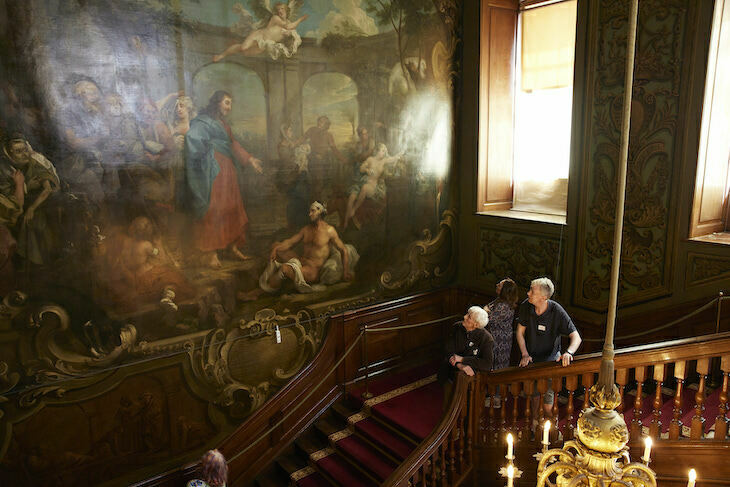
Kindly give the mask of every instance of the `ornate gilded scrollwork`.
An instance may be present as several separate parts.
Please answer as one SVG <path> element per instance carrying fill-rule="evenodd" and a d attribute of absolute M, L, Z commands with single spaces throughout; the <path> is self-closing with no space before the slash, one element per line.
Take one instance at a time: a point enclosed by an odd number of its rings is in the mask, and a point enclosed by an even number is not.
<path fill-rule="evenodd" d="M 199 346 L 193 340 L 186 344 L 188 358 L 185 369 L 189 382 L 198 395 L 206 399 L 213 398 L 212 402 L 227 409 L 230 415 L 237 418 L 244 417 L 263 404 L 275 387 L 281 384 L 297 373 L 314 354 L 321 340 L 322 332 L 319 328 L 326 319 L 316 319 L 308 310 L 301 310 L 294 314 L 281 315 L 272 309 L 264 309 L 257 312 L 252 320 L 240 320 L 238 326 L 227 332 L 223 329 L 216 329 L 207 334 Z M 286 367 L 282 367 L 279 362 L 271 371 L 269 380 L 253 381 L 249 383 L 245 371 L 232 372 L 231 363 L 242 349 L 238 348 L 240 341 L 250 344 L 260 340 L 272 340 L 276 335 L 278 329 L 280 333 L 292 334 L 296 343 L 294 358 L 286 357 Z M 253 358 L 252 362 L 259 368 L 262 364 Z"/>
<path fill-rule="evenodd" d="M 443 213 L 438 234 L 433 239 L 429 230 L 424 230 L 424 239 L 412 243 L 409 249 L 408 258 L 409 270 L 406 275 L 399 279 L 394 278 L 392 270 L 384 271 L 380 278 L 380 284 L 388 291 L 405 291 L 411 288 L 421 280 L 428 279 L 432 285 L 444 284 L 449 281 L 456 271 L 456 215 L 455 210 L 448 210 Z"/>
<path fill-rule="evenodd" d="M 12 316 L 25 319 L 18 321 L 23 324 L 18 345 L 19 357 L 24 375 L 29 379 L 24 389 L 18 393 L 18 404 L 22 407 L 32 407 L 44 396 L 59 398 L 65 395 L 68 391 L 85 388 L 102 380 L 111 373 L 108 369 L 111 365 L 120 361 L 123 356 L 129 352 L 136 342 L 137 334 L 135 327 L 130 324 L 123 325 L 118 332 L 115 346 L 108 350 L 94 348 L 95 343 L 83 343 L 71 329 L 71 318 L 64 308 L 52 303 L 48 303 L 33 307 L 28 306 L 26 299 L 16 296 L 17 305 L 12 310 Z M 89 321 L 81 325 L 83 333 L 93 334 L 95 324 Z"/>

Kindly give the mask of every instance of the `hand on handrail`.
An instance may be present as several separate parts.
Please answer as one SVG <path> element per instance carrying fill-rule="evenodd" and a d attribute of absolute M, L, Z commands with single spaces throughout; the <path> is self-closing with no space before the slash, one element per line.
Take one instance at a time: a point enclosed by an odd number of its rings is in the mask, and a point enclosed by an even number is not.
<path fill-rule="evenodd" d="M 569 365 L 573 360 L 573 355 L 568 352 L 564 352 L 557 360 L 556 358 L 556 362 L 562 363 L 562 366 L 565 367 Z"/>
<path fill-rule="evenodd" d="M 467 365 L 465 367 L 464 365 L 459 363 L 458 365 L 457 363 L 457 368 L 458 368 L 464 372 L 467 376 L 472 377 L 476 374 L 475 373 L 472 367 Z"/>
<path fill-rule="evenodd" d="M 529 363 L 533 362 L 533 358 L 529 355 L 523 355 L 520 361 L 519 366 L 520 367 L 526 367 Z"/>

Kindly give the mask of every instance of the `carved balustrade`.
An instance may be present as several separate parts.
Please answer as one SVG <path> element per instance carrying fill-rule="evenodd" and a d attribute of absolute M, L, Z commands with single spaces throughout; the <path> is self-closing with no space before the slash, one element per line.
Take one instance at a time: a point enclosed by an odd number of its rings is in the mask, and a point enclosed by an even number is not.
<path fill-rule="evenodd" d="M 717 442 L 727 442 L 728 381 L 730 372 L 730 332 L 627 348 L 617 350 L 615 358 L 616 382 L 623 400 L 618 410 L 631 417 L 626 420 L 634 443 L 647 434 L 657 440 L 711 440 Z M 600 367 L 600 353 L 577 356 L 569 367 L 548 363 L 531 365 L 526 368 L 510 368 L 479 376 L 479 382 L 493 398 L 498 387 L 502 401 L 490 400 L 482 416 L 477 439 L 480 446 L 503 442 L 506 432 L 511 431 L 525 441 L 535 441 L 530 428 L 536 422 L 542 425 L 545 419 L 550 419 L 555 428 L 552 434 L 553 441 L 559 437 L 565 440 L 573 439 L 579 411 L 582 406 L 584 393 L 594 382 Z M 557 394 L 551 412 L 551 418 L 544 418 L 543 400 L 550 380 Z M 716 412 L 708 415 L 705 405 L 711 392 L 717 394 Z M 529 399 L 535 391 L 540 394 L 539 406 L 535 408 Z M 669 418 L 662 408 L 669 402 L 672 406 Z M 688 402 L 694 412 L 689 418 Z M 669 427 L 662 427 L 667 420 Z M 714 424 L 714 428 L 709 428 L 708 423 Z"/>

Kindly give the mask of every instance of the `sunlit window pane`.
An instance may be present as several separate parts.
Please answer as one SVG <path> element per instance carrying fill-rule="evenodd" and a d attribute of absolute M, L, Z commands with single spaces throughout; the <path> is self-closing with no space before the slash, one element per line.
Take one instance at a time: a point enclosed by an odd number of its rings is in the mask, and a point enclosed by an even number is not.
<path fill-rule="evenodd" d="M 518 87 L 515 98 L 514 187 L 513 209 L 517 210 L 562 215 L 566 214 L 571 131 L 576 12 L 576 1 L 572 0 L 536 8 L 523 12 L 520 19 L 521 36 L 522 40 Z"/>

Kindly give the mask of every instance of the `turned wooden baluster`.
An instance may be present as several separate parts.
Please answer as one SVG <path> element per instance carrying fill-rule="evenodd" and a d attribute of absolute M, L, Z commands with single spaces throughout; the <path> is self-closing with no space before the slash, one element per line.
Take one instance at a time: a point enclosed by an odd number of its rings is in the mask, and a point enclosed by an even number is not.
<path fill-rule="evenodd" d="M 526 399 L 525 404 L 525 421 L 523 427 L 523 440 L 527 441 L 530 437 L 532 421 L 533 414 L 531 408 L 531 398 L 533 391 L 534 383 L 530 380 L 526 380 L 523 385 Z"/>
<path fill-rule="evenodd" d="M 581 379 L 581 384 L 585 387 L 585 391 L 583 408 L 590 407 L 589 396 L 589 391 L 594 383 L 594 373 L 590 372 L 582 374 Z"/>
<path fill-rule="evenodd" d="M 548 383 L 547 379 L 543 378 L 544 379 L 538 379 L 537 384 L 537 389 L 540 394 L 539 397 L 539 402 L 538 411 L 535 411 L 534 416 L 538 418 L 538 422 L 541 427 L 545 420 L 544 396 L 548 388 Z M 538 436 L 536 432 L 536 438 Z"/>
<path fill-rule="evenodd" d="M 661 412 L 662 402 L 661 391 L 663 383 L 665 371 L 665 364 L 656 364 L 654 367 L 654 372 L 653 377 L 656 383 L 655 397 L 653 405 L 652 417 L 650 425 L 650 430 L 649 435 L 656 440 L 660 438 L 662 425 L 661 420 Z"/>
<path fill-rule="evenodd" d="M 463 407 L 460 413 L 459 420 L 457 424 L 458 436 L 457 440 L 458 442 L 458 458 L 459 472 L 462 473 L 465 468 L 464 462 L 465 444 L 467 440 L 469 420 L 468 415 L 469 408 Z"/>
<path fill-rule="evenodd" d="M 558 395 L 562 388 L 562 377 L 553 377 L 553 386 L 552 386 L 554 394 L 552 409 L 552 418 L 551 420 L 554 428 L 554 432 L 550 434 L 553 442 L 557 441 L 560 437 L 560 433 L 558 413 L 559 413 L 558 406 Z"/>
<path fill-rule="evenodd" d="M 625 407 L 625 399 L 624 397 L 625 387 L 628 381 L 628 369 L 616 369 L 616 382 L 618 386 L 619 395 L 621 399 L 621 403 L 617 407 L 616 409 L 619 414 L 623 414 Z"/>
<path fill-rule="evenodd" d="M 518 419 L 519 410 L 518 409 L 518 399 L 521 388 L 521 382 L 515 382 L 510 385 L 510 393 L 513 399 L 512 417 L 511 428 L 516 431 L 516 427 Z"/>
<path fill-rule="evenodd" d="M 669 440 L 678 440 L 682 433 L 682 423 L 680 419 L 682 414 L 682 391 L 686 375 L 686 366 L 687 362 L 683 361 L 675 362 L 674 369 L 674 376 L 676 381 L 676 385 L 673 403 L 673 416 L 669 428 Z"/>
<path fill-rule="evenodd" d="M 499 386 L 501 398 L 500 399 L 500 427 L 499 432 L 495 441 L 499 442 L 499 438 L 504 436 L 507 429 L 506 426 L 506 407 L 507 393 L 508 387 L 505 383 Z"/>
<path fill-rule="evenodd" d="M 641 367 L 635 368 L 635 376 L 637 383 L 636 396 L 634 402 L 633 416 L 630 427 L 630 436 L 636 440 L 638 440 L 642 434 L 642 420 L 641 422 L 643 400 L 642 395 L 643 383 L 646 378 L 646 367 Z"/>
<path fill-rule="evenodd" d="M 715 430 L 714 441 L 724 441 L 728 432 L 728 421 L 726 415 L 728 408 L 727 404 L 728 398 L 728 381 L 730 374 L 730 370 L 727 369 L 730 367 L 730 356 L 723 356 L 721 359 L 721 370 L 723 377 L 722 387 L 719 398 L 718 414 L 715 421 Z"/>
<path fill-rule="evenodd" d="M 566 388 L 568 392 L 568 401 L 566 415 L 567 413 L 567 419 L 564 434 L 564 438 L 571 441 L 574 437 L 575 428 L 574 403 L 574 394 L 578 384 L 578 376 L 574 375 L 566 377 Z"/>
<path fill-rule="evenodd" d="M 703 417 L 705 398 L 705 383 L 709 368 L 709 358 L 697 359 L 697 373 L 699 374 L 700 380 L 697 391 L 695 395 L 695 413 L 691 421 L 690 438 L 693 439 L 701 439 L 704 434 L 704 426 L 705 418 Z"/>
<path fill-rule="evenodd" d="M 491 444 L 494 440 L 495 431 L 494 424 L 494 392 L 493 392 L 496 388 L 496 386 L 487 385 L 486 391 L 490 398 L 490 404 L 488 408 L 488 412 L 486 428 L 487 430 L 486 438 L 486 442 Z"/>
<path fill-rule="evenodd" d="M 419 473 L 420 487 L 427 487 L 426 478 L 426 467 L 427 463 L 426 463 L 419 468 Z"/>
<path fill-rule="evenodd" d="M 469 396 L 472 400 L 467 412 L 465 429 L 464 434 L 466 442 L 466 457 L 471 464 L 472 454 L 473 431 L 477 428 L 473 427 L 476 420 L 474 414 L 475 412 L 480 410 L 478 407 L 482 396 L 478 393 L 481 389 L 476 386 L 476 382 L 469 385 Z"/>
<path fill-rule="evenodd" d="M 455 484 L 456 473 L 455 466 L 456 458 L 455 451 L 456 433 L 457 429 L 455 427 L 449 435 L 449 444 L 448 473 L 449 480 L 451 485 Z"/>
<path fill-rule="evenodd" d="M 441 483 L 442 487 L 448 487 L 448 481 L 446 467 L 446 442 L 442 442 L 439 448 L 440 456 L 440 473 Z"/>

